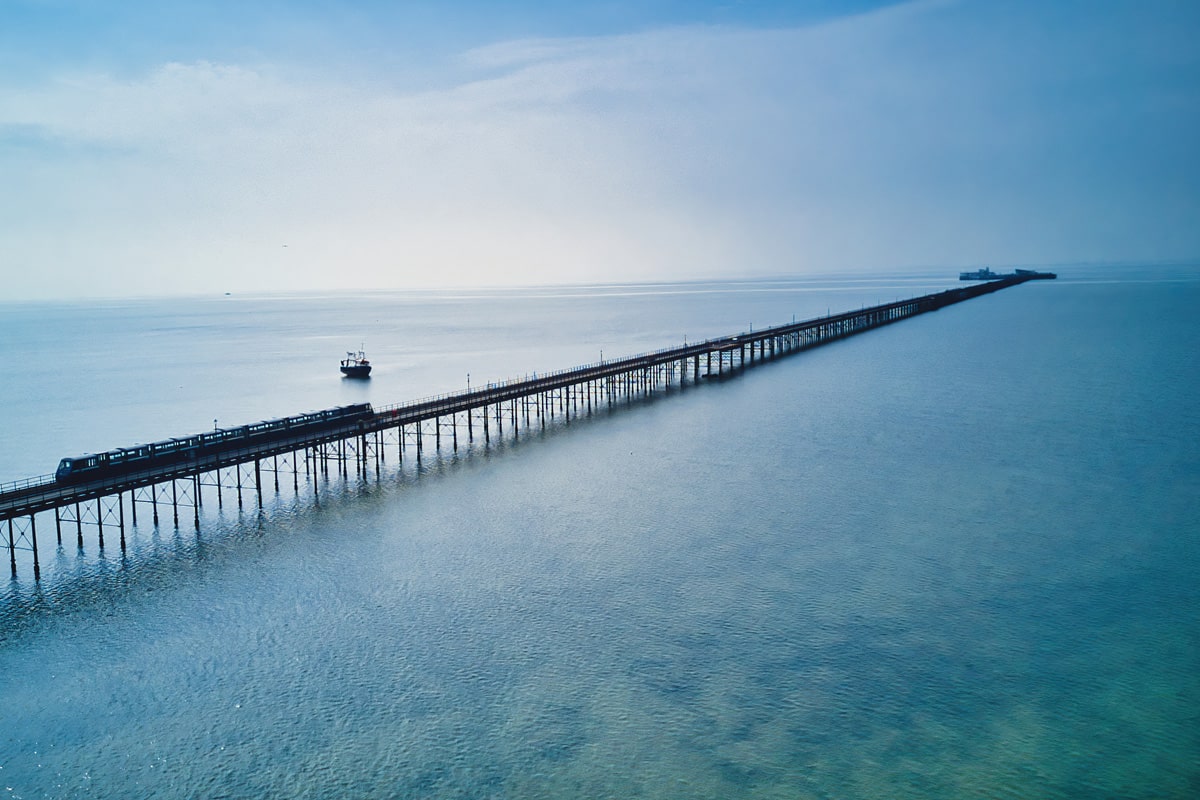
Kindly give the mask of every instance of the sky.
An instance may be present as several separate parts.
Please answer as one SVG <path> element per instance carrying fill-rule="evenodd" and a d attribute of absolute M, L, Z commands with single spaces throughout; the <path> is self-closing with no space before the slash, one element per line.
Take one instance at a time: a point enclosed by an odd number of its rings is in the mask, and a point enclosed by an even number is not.
<path fill-rule="evenodd" d="M 231 0 L 0 0 L 0 301 L 106 297 L 712 279 L 938 268 L 1200 261 L 1200 6 L 1191 0 L 912 0 L 675 1 L 581 0 L 574 2 Z"/>

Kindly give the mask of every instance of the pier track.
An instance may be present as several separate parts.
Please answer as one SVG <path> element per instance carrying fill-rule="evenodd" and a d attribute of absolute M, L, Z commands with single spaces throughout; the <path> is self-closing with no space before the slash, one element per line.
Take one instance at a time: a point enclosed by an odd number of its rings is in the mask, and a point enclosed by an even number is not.
<path fill-rule="evenodd" d="M 48 475 L 0 485 L 0 548 L 7 548 L 12 576 L 18 574 L 18 553 L 31 562 L 35 580 L 40 580 L 39 516 L 43 533 L 52 523 L 58 548 L 62 546 L 64 527 L 83 551 L 85 530 L 94 531 L 99 549 L 104 550 L 106 529 L 125 552 L 127 523 L 136 525 L 139 504 L 158 526 L 160 505 L 169 509 L 178 528 L 181 508 L 199 530 L 204 487 L 215 489 L 218 506 L 223 506 L 227 491 L 241 508 L 246 494 L 253 491 L 259 508 L 263 506 L 264 473 L 278 493 L 281 476 L 290 476 L 294 491 L 299 494 L 301 472 L 314 495 L 319 492 L 319 477 L 328 477 L 330 469 L 348 479 L 351 463 L 356 475 L 367 475 L 373 463 L 377 475 L 391 445 L 402 463 L 406 454 L 419 462 L 426 447 L 459 449 L 460 440 L 490 444 L 493 437 L 519 437 L 523 429 L 540 427 L 678 385 L 733 375 L 745 368 L 1032 280 L 1054 277 L 1050 274 L 1026 273 L 857 310 L 684 345 L 374 409 L 364 405 L 362 413 L 288 427 L 289 418 L 243 426 L 248 434 L 209 444 L 204 435 L 167 440 L 178 445 L 170 459 L 148 458 L 137 466 L 64 480 Z"/>

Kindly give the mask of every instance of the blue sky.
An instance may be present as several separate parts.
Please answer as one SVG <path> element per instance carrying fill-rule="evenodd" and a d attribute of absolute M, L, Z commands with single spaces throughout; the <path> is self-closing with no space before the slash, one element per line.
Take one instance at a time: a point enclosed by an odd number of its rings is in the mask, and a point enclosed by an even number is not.
<path fill-rule="evenodd" d="M 402 63 L 419 55 L 439 59 L 458 51 L 507 39 L 546 37 L 614 35 L 680 25 L 785 26 L 803 24 L 883 7 L 888 0 L 814 0 L 786 2 L 703 2 L 699 0 L 609 0 L 598 2 L 452 0 L 331 2 L 316 0 L 282 0 L 271 2 L 243 0 L 5 0 L 0 42 L 6 72 L 38 74 L 68 65 L 85 65 L 115 70 L 138 69 L 166 61 L 274 59 L 298 62 L 348 63 L 365 58 L 379 65 Z"/>
<path fill-rule="evenodd" d="M 998 264 L 1195 260 L 1200 252 L 1200 3 L 924 0 L 902 3 L 818 0 L 783 3 L 607 2 L 102 2 L 98 0 L 0 1 L 0 275 L 5 299 L 352 288 L 686 279 Z"/>

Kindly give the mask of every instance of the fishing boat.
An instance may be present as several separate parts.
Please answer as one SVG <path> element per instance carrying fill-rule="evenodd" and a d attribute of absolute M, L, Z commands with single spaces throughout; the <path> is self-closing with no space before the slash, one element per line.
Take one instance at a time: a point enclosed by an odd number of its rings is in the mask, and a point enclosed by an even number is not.
<path fill-rule="evenodd" d="M 360 350 L 356 352 L 352 351 L 347 352 L 346 358 L 341 361 L 340 370 L 345 377 L 356 378 L 369 378 L 372 367 L 365 355 L 364 351 Z"/>

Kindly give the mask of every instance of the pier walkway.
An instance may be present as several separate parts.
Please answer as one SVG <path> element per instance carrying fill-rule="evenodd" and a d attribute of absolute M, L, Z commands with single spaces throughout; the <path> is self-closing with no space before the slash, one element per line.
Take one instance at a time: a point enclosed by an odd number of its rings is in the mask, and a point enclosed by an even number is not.
<path fill-rule="evenodd" d="M 319 422 L 289 418 L 244 426 L 226 440 L 214 441 L 206 434 L 158 443 L 170 456 L 151 453 L 121 468 L 94 469 L 61 479 L 51 475 L 0 485 L 0 548 L 7 546 L 12 576 L 18 575 L 18 553 L 32 564 L 35 580 L 40 580 L 38 520 L 51 514 L 56 543 L 61 548 L 64 530 L 75 532 L 77 547 L 84 549 L 84 530 L 93 531 L 102 550 L 105 532 L 115 533 L 124 552 L 128 509 L 130 523 L 136 525 L 139 505 L 158 526 L 160 507 L 170 510 L 175 527 L 179 525 L 181 508 L 198 529 L 205 486 L 215 490 L 217 503 L 223 507 L 226 493 L 242 507 L 243 495 L 253 492 L 260 508 L 267 480 L 278 493 L 281 475 L 299 493 L 303 473 L 307 491 L 320 492 L 318 476 L 328 477 L 330 466 L 344 477 L 367 474 L 373 464 L 377 473 L 391 446 L 402 463 L 406 453 L 419 461 L 426 447 L 458 449 L 460 444 L 506 436 L 520 437 L 522 431 L 651 394 L 663 388 L 733 375 L 744 368 L 1029 281 L 1054 276 L 1028 273 L 857 310 L 612 360 L 380 408 L 364 406 Z"/>

